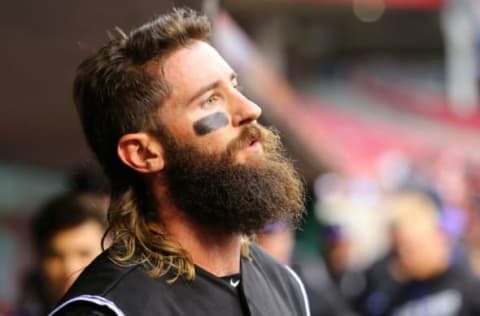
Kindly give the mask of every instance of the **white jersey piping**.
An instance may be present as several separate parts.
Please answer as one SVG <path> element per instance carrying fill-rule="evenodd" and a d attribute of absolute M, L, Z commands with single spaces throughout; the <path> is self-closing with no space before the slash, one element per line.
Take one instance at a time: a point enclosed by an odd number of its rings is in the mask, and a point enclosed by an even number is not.
<path fill-rule="evenodd" d="M 303 283 L 299 277 L 288 265 L 284 265 L 284 266 L 288 272 L 289 271 L 292 274 L 295 280 L 296 280 L 300 287 L 302 295 L 304 299 L 305 308 L 306 312 L 306 316 L 310 316 L 310 311 L 308 297 Z"/>
<path fill-rule="evenodd" d="M 108 308 L 114 312 L 117 316 L 125 316 L 125 314 L 111 301 L 103 297 L 94 295 L 81 295 L 76 297 L 75 297 L 68 300 L 63 303 L 56 308 L 51 312 L 50 312 L 48 316 L 54 316 L 55 314 L 66 306 L 74 302 L 82 301 L 86 302 L 90 302 L 98 305 L 107 307 Z"/>

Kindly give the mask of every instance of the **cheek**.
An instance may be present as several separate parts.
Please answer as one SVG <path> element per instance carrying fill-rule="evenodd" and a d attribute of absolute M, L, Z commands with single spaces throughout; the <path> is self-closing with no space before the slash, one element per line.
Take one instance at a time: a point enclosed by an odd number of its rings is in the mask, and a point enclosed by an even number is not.
<path fill-rule="evenodd" d="M 65 274 L 64 267 L 60 258 L 53 257 L 51 258 L 47 258 L 44 260 L 42 265 L 44 274 L 48 281 L 49 282 L 54 283 L 59 282 L 60 279 L 62 279 L 64 274 Z"/>
<path fill-rule="evenodd" d="M 202 136 L 208 134 L 228 125 L 229 120 L 225 113 L 221 112 L 217 112 L 202 118 L 193 123 L 193 128 L 197 136 Z"/>

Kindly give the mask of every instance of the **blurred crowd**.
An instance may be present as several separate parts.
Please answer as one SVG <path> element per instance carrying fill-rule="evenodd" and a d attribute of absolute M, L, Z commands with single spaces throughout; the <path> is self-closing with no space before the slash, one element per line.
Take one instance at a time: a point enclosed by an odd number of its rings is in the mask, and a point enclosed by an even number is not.
<path fill-rule="evenodd" d="M 338 294 L 335 301 L 330 299 L 329 313 L 314 305 L 322 294 L 311 292 L 312 315 L 408 315 L 412 316 L 471 315 L 480 315 L 480 299 L 477 294 L 480 289 L 479 251 L 480 239 L 480 162 L 458 152 L 446 150 L 423 160 L 414 161 L 399 152 L 389 153 L 379 160 L 377 173 L 367 177 L 349 176 L 333 173 L 323 174 L 315 183 L 316 202 L 314 211 L 319 224 L 318 235 L 318 245 L 330 285 L 329 290 L 324 289 L 323 296 L 334 291 Z M 304 278 L 307 288 L 315 286 L 308 275 Z M 347 311 L 338 308 L 338 302 L 349 307 Z"/>

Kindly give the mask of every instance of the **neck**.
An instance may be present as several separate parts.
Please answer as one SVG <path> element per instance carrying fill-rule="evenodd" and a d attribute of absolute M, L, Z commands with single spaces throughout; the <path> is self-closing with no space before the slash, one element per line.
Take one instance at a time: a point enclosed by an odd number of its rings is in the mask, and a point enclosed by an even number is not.
<path fill-rule="evenodd" d="M 164 228 L 172 239 L 180 244 L 180 246 L 188 252 L 193 260 L 194 264 L 219 277 L 240 272 L 240 263 L 241 241 L 240 234 L 226 233 L 216 231 L 194 224 L 184 212 L 175 208 L 162 209 L 160 213 Z"/>
<path fill-rule="evenodd" d="M 153 193 L 156 197 L 158 206 L 157 213 L 163 229 L 173 241 L 177 242 L 191 257 L 194 264 L 211 273 L 219 277 L 234 274 L 240 272 L 241 240 L 241 234 L 226 233 L 210 229 L 192 222 L 191 218 L 182 210 L 177 207 L 170 198 L 164 179 L 156 175 L 152 180 Z"/>

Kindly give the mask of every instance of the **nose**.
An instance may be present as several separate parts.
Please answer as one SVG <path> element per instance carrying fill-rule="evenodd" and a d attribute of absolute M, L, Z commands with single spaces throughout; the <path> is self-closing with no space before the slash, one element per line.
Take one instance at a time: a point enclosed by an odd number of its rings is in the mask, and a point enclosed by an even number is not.
<path fill-rule="evenodd" d="M 239 91 L 235 90 L 232 94 L 231 100 L 232 126 L 240 126 L 254 122 L 259 118 L 262 112 L 261 108 L 255 103 L 246 97 Z"/>

